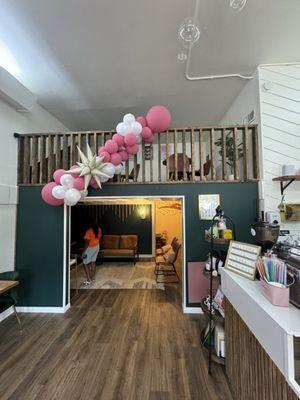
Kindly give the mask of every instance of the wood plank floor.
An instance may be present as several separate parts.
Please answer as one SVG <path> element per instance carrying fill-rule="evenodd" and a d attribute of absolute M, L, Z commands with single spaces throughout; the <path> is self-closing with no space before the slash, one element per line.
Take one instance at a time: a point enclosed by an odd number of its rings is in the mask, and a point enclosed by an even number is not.
<path fill-rule="evenodd" d="M 213 378 L 207 374 L 207 361 L 199 345 L 199 316 L 189 316 L 182 314 L 178 292 L 171 287 L 165 291 L 157 290 L 81 290 L 72 307 L 65 315 L 35 314 L 21 314 L 24 329 L 23 334 L 19 333 L 14 316 L 8 318 L 0 324 L 0 399 L 31 400 L 67 400 L 71 399 L 102 400 L 118 399 L 127 400 L 158 400 L 195 399 L 199 400 L 232 399 L 222 367 L 214 365 Z"/>

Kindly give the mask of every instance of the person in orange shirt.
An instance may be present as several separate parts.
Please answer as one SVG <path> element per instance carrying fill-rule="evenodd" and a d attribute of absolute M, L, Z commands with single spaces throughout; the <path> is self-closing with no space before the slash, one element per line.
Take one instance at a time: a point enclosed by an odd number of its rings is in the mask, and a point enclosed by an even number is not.
<path fill-rule="evenodd" d="M 102 234 L 101 230 L 97 222 L 94 221 L 89 224 L 90 226 L 85 233 L 84 238 L 85 242 L 82 257 L 84 266 L 87 280 L 83 282 L 84 285 L 88 285 L 92 284 L 95 280 L 96 266 L 96 261 L 99 251 L 99 245 Z"/>

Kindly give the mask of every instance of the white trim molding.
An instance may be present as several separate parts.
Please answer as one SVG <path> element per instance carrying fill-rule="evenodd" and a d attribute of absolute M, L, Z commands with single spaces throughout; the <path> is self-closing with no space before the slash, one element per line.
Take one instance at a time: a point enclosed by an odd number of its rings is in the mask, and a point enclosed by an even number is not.
<path fill-rule="evenodd" d="M 53 314 L 60 313 L 65 313 L 70 307 L 70 303 L 63 307 L 38 307 L 24 306 L 16 307 L 17 312 L 24 313 L 55 313 Z"/>
<path fill-rule="evenodd" d="M 7 318 L 9 316 L 14 313 L 13 308 L 14 307 L 10 307 L 1 313 L 0 314 L 0 322 L 1 322 Z"/>
<path fill-rule="evenodd" d="M 184 314 L 203 314 L 203 312 L 201 308 L 202 307 L 191 307 L 183 306 L 183 310 Z"/>

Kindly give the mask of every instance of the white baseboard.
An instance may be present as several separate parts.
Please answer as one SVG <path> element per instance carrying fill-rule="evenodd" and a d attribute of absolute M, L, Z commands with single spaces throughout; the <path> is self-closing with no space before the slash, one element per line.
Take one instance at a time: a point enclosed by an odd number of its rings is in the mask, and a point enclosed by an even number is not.
<path fill-rule="evenodd" d="M 203 314 L 203 309 L 202 311 L 201 307 L 189 307 L 183 306 L 183 313 L 186 314 Z"/>
<path fill-rule="evenodd" d="M 7 318 L 9 316 L 14 313 L 13 308 L 14 307 L 9 307 L 8 309 L 1 313 L 0 314 L 0 322 Z"/>
<path fill-rule="evenodd" d="M 22 307 L 16 307 L 17 312 L 24 313 L 65 313 L 70 307 L 70 303 L 63 307 L 32 307 L 28 306 Z"/>

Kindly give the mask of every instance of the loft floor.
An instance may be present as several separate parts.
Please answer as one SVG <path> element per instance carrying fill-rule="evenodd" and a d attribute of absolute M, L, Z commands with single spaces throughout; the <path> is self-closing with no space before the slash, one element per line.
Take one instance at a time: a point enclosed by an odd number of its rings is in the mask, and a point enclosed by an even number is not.
<path fill-rule="evenodd" d="M 14 316 L 10 317 L 0 324 L 0 400 L 12 399 L 32 400 L 36 399 L 51 400 L 69 399 L 106 400 L 114 399 L 153 400 L 199 399 L 203 400 L 232 399 L 224 372 L 220 366 L 213 365 L 213 377 L 208 376 L 206 359 L 199 344 L 200 325 L 198 316 L 189 316 L 182 314 L 179 294 L 174 287 L 167 287 L 165 291 L 159 290 L 81 290 L 72 307 L 65 315 L 35 314 L 21 314 L 24 329 L 23 334 L 19 333 Z"/>

